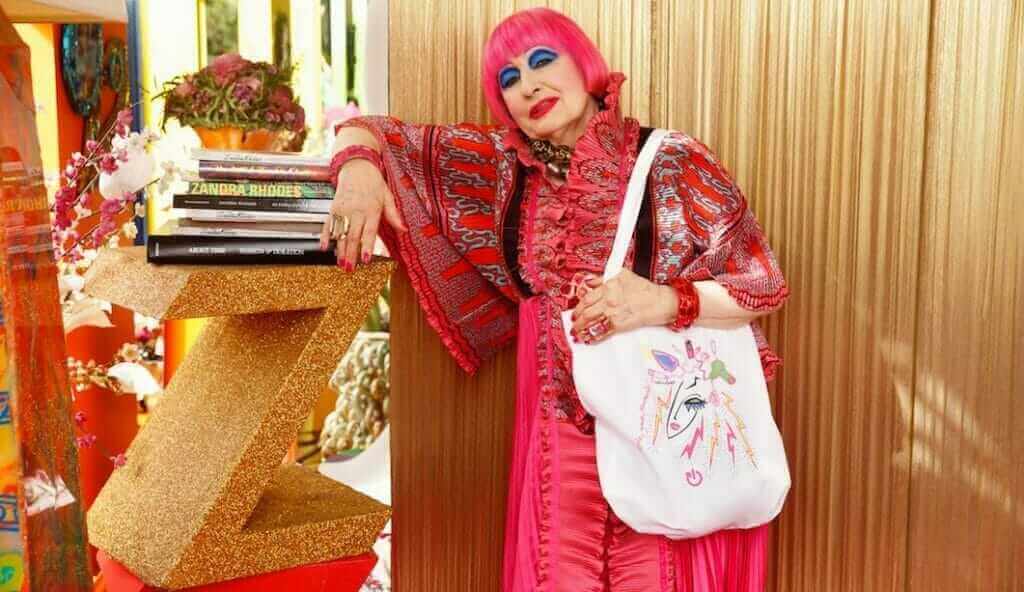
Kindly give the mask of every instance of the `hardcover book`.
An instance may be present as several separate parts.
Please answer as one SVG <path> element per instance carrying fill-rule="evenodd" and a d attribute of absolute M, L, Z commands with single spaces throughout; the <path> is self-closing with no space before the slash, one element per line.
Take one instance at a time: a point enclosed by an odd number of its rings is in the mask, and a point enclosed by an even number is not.
<path fill-rule="evenodd" d="M 191 236 L 232 236 L 262 238 L 319 238 L 323 225 L 315 222 L 276 222 L 272 221 L 256 222 L 234 222 L 228 221 L 214 222 L 180 219 L 168 223 L 165 227 L 168 234 Z"/>
<path fill-rule="evenodd" d="M 301 165 L 297 166 L 261 164 L 205 161 L 200 161 L 198 167 L 198 174 L 201 179 L 214 179 L 268 181 L 278 180 L 285 181 L 311 181 L 326 182 L 330 180 L 329 166 L 317 166 Z"/>
<path fill-rule="evenodd" d="M 333 241 L 326 250 L 320 251 L 318 239 L 261 238 L 218 236 L 190 236 L 153 234 L 146 237 L 147 261 L 157 264 L 266 264 L 275 263 L 336 265 L 336 258 Z"/>
<path fill-rule="evenodd" d="M 219 210 L 182 208 L 176 210 L 180 217 L 196 221 L 219 222 L 304 222 L 323 223 L 326 219 L 326 214 L 314 213 L 275 212 L 236 210 Z"/>
<path fill-rule="evenodd" d="M 216 150 L 197 148 L 192 150 L 191 157 L 198 161 L 242 163 L 295 166 L 305 166 L 328 167 L 330 159 L 318 156 L 296 153 L 243 150 Z"/>
<path fill-rule="evenodd" d="M 289 182 L 285 181 L 271 182 L 219 181 L 200 181 L 190 181 L 186 193 L 192 195 L 199 195 L 233 197 L 286 198 L 332 199 L 336 191 L 330 183 L 317 182 Z"/>
<path fill-rule="evenodd" d="M 172 203 L 174 208 L 245 211 L 282 212 L 321 214 L 328 214 L 331 200 L 323 199 L 283 198 L 227 197 L 180 194 L 174 196 Z"/>

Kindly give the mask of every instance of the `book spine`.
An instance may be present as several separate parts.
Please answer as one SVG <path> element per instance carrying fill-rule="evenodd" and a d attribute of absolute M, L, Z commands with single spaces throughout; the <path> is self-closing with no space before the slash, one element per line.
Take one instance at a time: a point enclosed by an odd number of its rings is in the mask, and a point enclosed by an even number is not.
<path fill-rule="evenodd" d="M 209 210 L 253 211 L 270 212 L 284 212 L 318 214 L 328 214 L 331 201 L 327 199 L 283 198 L 285 199 L 250 197 L 224 197 L 204 195 L 192 195 L 180 194 L 174 196 L 172 204 L 174 208 Z"/>
<path fill-rule="evenodd" d="M 305 222 L 322 223 L 326 220 L 323 214 L 292 213 L 288 212 L 271 212 L 224 210 L 179 209 L 179 213 L 181 217 L 198 221 L 213 222 Z"/>
<path fill-rule="evenodd" d="M 180 226 L 173 232 L 180 236 L 221 237 L 235 237 L 277 239 L 295 239 L 318 238 L 320 233 L 314 232 L 283 231 L 245 229 L 182 227 Z"/>
<path fill-rule="evenodd" d="M 192 158 L 201 162 L 262 165 L 307 166 L 315 166 L 324 167 L 329 165 L 329 159 L 321 157 L 296 155 L 296 153 L 252 152 L 242 152 L 195 149 L 192 152 Z"/>
<path fill-rule="evenodd" d="M 219 179 L 244 181 L 248 180 L 261 181 L 278 181 L 328 182 L 330 178 L 329 169 L 324 167 L 266 166 L 229 163 L 225 164 L 200 161 L 198 169 L 200 179 Z"/>
<path fill-rule="evenodd" d="M 331 184 L 318 182 L 290 182 L 256 183 L 221 181 L 191 181 L 188 186 L 186 193 L 192 195 L 235 197 L 286 198 L 329 199 L 333 198 L 335 191 Z"/>
<path fill-rule="evenodd" d="M 336 261 L 333 243 L 326 251 L 320 251 L 318 239 L 253 239 L 168 236 L 150 235 L 147 239 L 147 261 L 157 264 L 255 264 L 270 263 L 335 265 Z"/>

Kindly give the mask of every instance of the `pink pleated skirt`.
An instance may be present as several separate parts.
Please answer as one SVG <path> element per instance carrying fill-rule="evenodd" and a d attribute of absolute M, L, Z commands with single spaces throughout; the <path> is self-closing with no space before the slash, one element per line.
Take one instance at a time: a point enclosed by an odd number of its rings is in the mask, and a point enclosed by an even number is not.
<path fill-rule="evenodd" d="M 537 351 L 541 298 L 534 297 L 520 304 L 516 424 L 514 438 L 505 542 L 503 592 L 758 592 L 764 589 L 769 541 L 769 525 L 747 530 L 721 531 L 698 539 L 673 541 L 664 537 L 637 533 L 617 518 L 601 494 L 597 472 L 593 436 L 581 433 L 573 423 L 556 421 L 554 414 L 541 414 Z"/>

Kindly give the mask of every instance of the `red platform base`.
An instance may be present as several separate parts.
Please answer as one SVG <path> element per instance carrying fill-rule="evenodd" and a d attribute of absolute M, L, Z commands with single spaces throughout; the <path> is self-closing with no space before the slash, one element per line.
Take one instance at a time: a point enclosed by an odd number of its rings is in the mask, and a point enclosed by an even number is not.
<path fill-rule="evenodd" d="M 181 592 L 259 592 L 304 591 L 357 592 L 369 576 L 377 561 L 377 555 L 371 553 L 324 563 L 308 565 L 271 573 L 185 589 Z M 101 550 L 97 556 L 107 592 L 163 592 L 165 589 L 149 586 L 140 580 L 125 567 Z"/>

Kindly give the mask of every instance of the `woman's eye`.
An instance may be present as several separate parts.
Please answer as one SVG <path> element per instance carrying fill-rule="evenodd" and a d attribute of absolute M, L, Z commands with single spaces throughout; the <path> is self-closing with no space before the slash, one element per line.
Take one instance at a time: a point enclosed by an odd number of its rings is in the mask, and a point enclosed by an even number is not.
<path fill-rule="evenodd" d="M 684 401 L 684 405 L 688 411 L 695 411 L 703 408 L 706 404 L 704 400 L 698 397 L 691 397 Z"/>
<path fill-rule="evenodd" d="M 529 64 L 532 69 L 540 68 L 554 61 L 559 56 L 554 52 L 547 49 L 538 49 L 531 54 L 529 58 Z"/>
<path fill-rule="evenodd" d="M 501 89 L 506 89 L 515 84 L 519 79 L 519 71 L 515 68 L 507 68 L 499 72 L 499 85 Z"/>

